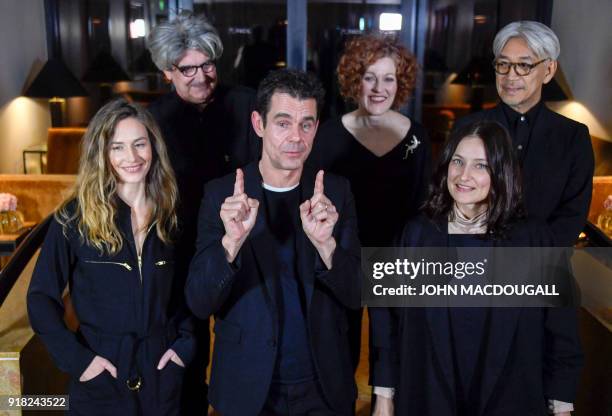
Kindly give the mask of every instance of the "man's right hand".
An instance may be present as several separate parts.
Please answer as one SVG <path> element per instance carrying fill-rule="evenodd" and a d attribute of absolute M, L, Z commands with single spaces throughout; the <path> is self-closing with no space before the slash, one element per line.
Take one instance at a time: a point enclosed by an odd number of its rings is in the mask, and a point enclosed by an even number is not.
<path fill-rule="evenodd" d="M 104 358 L 100 356 L 96 355 L 93 359 L 89 365 L 81 375 L 79 379 L 80 382 L 86 382 L 96 377 L 106 370 L 110 373 L 112 377 L 117 378 L 117 369 L 111 362 Z"/>
<path fill-rule="evenodd" d="M 259 205 L 258 201 L 248 197 L 244 191 L 244 175 L 241 169 L 237 169 L 233 195 L 227 198 L 221 206 L 220 214 L 225 230 L 225 234 L 222 239 L 222 244 L 225 250 L 227 261 L 231 263 L 234 261 L 242 245 L 248 236 L 255 223 Z"/>
<path fill-rule="evenodd" d="M 394 416 L 394 402 L 392 398 L 382 397 L 384 396 L 377 395 L 374 409 L 371 416 Z"/>

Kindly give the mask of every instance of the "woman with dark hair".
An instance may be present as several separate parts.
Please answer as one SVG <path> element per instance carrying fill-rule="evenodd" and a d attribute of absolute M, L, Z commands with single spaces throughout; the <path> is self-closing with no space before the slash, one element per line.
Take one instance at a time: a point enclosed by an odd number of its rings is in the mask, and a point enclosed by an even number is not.
<path fill-rule="evenodd" d="M 413 89 L 417 73 L 417 59 L 404 47 L 391 37 L 367 36 L 357 37 L 348 42 L 337 69 L 340 92 L 344 98 L 357 106 L 355 110 L 326 122 L 318 131 L 308 163 L 314 167 L 338 174 L 349 179 L 356 206 L 360 241 L 363 246 L 390 246 L 398 230 L 398 224 L 404 224 L 407 219 L 416 214 L 419 206 L 425 197 L 430 168 L 431 150 L 427 134 L 423 126 L 399 112 L 399 108 L 406 103 Z M 354 369 L 358 365 L 360 353 L 362 311 L 358 311 L 349 321 L 349 331 Z M 383 387 L 387 384 L 384 376 L 377 373 L 379 355 L 374 344 L 371 348 L 371 381 Z M 383 309 L 369 309 L 371 332 L 385 329 L 377 324 L 380 314 L 387 314 Z"/>
<path fill-rule="evenodd" d="M 124 100 L 115 100 L 102 107 L 92 120 L 83 139 L 80 167 L 73 193 L 57 210 L 52 220 L 32 277 L 27 298 L 29 317 L 33 329 L 40 336 L 58 367 L 71 375 L 69 413 L 76 415 L 178 415 L 183 369 L 195 352 L 191 321 L 184 305 L 174 300 L 182 298 L 183 286 L 174 279 L 174 260 L 173 239 L 177 224 L 175 209 L 178 192 L 163 140 L 156 123 L 147 111 Z M 73 333 L 65 326 L 63 294 L 67 285 L 79 324 L 78 332 Z"/>
<path fill-rule="evenodd" d="M 537 415 L 549 413 L 569 415 L 568 409 L 574 399 L 581 363 L 581 353 L 577 334 L 576 311 L 570 308 L 495 308 L 446 306 L 426 308 L 409 307 L 392 309 L 392 331 L 387 339 L 378 342 L 389 347 L 390 364 L 386 370 L 394 379 L 395 391 L 392 399 L 378 398 L 374 415 L 424 415 L 441 416 L 500 415 Z M 549 247 L 552 241 L 544 226 L 526 219 L 522 208 L 520 171 L 507 131 L 495 122 L 477 122 L 457 130 L 446 144 L 434 174 L 429 196 L 424 206 L 423 214 L 407 223 L 398 242 L 398 247 L 482 247 L 485 252 L 493 247 Z"/>
<path fill-rule="evenodd" d="M 468 221 L 485 228 L 490 238 L 503 239 L 512 223 L 524 217 L 523 203 L 521 195 L 521 179 L 519 166 L 512 154 L 512 145 L 506 130 L 496 122 L 470 124 L 454 133 L 445 145 L 433 176 L 429 197 L 422 208 L 429 219 L 449 218 L 450 227 L 455 227 Z M 477 157 L 472 171 L 473 187 L 465 185 L 463 176 L 469 173 L 465 166 L 464 153 Z M 457 231 L 451 234 L 465 234 Z"/>

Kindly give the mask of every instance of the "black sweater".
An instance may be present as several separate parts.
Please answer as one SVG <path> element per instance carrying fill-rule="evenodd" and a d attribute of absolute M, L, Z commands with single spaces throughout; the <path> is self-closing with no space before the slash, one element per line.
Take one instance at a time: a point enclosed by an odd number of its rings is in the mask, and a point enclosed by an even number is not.
<path fill-rule="evenodd" d="M 377 157 L 357 141 L 343 125 L 340 117 L 328 121 L 322 126 L 317 134 L 308 163 L 317 169 L 323 169 L 345 177 L 350 181 L 356 205 L 360 240 L 363 246 L 388 246 L 406 221 L 416 214 L 421 203 L 426 195 L 431 165 L 431 148 L 427 133 L 423 126 L 413 121 L 410 129 L 402 141 L 384 156 Z M 410 145 L 417 146 L 410 152 Z"/>

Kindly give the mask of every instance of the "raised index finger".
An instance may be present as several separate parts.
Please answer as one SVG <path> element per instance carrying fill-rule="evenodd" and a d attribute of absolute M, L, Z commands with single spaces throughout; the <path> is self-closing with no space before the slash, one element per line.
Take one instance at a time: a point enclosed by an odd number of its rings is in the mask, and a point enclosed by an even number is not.
<path fill-rule="evenodd" d="M 324 176 L 324 171 L 320 169 L 316 176 L 314 190 L 313 196 L 318 194 L 321 195 L 324 193 L 324 180 L 323 182 Z"/>
<path fill-rule="evenodd" d="M 241 169 L 237 169 L 236 172 L 236 178 L 234 187 L 234 191 L 233 196 L 239 195 L 244 193 L 244 177 L 243 173 Z"/>

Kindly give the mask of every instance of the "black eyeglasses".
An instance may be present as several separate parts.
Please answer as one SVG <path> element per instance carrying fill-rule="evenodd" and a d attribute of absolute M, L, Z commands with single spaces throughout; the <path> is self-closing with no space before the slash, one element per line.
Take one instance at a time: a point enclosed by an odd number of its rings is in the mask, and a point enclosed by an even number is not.
<path fill-rule="evenodd" d="M 541 63 L 546 61 L 551 58 L 546 58 L 544 59 L 532 64 L 524 62 L 520 62 L 516 63 L 507 61 L 499 60 L 495 60 L 492 62 L 495 72 L 501 75 L 507 75 L 514 66 L 515 73 L 520 76 L 524 76 L 529 75 L 534 68 Z"/>
<path fill-rule="evenodd" d="M 205 73 L 209 73 L 214 69 L 216 64 L 215 61 L 207 61 L 199 65 L 195 65 L 181 66 L 173 65 L 176 69 L 180 71 L 183 76 L 188 77 L 192 77 L 196 75 L 198 68 L 199 68 Z"/>

